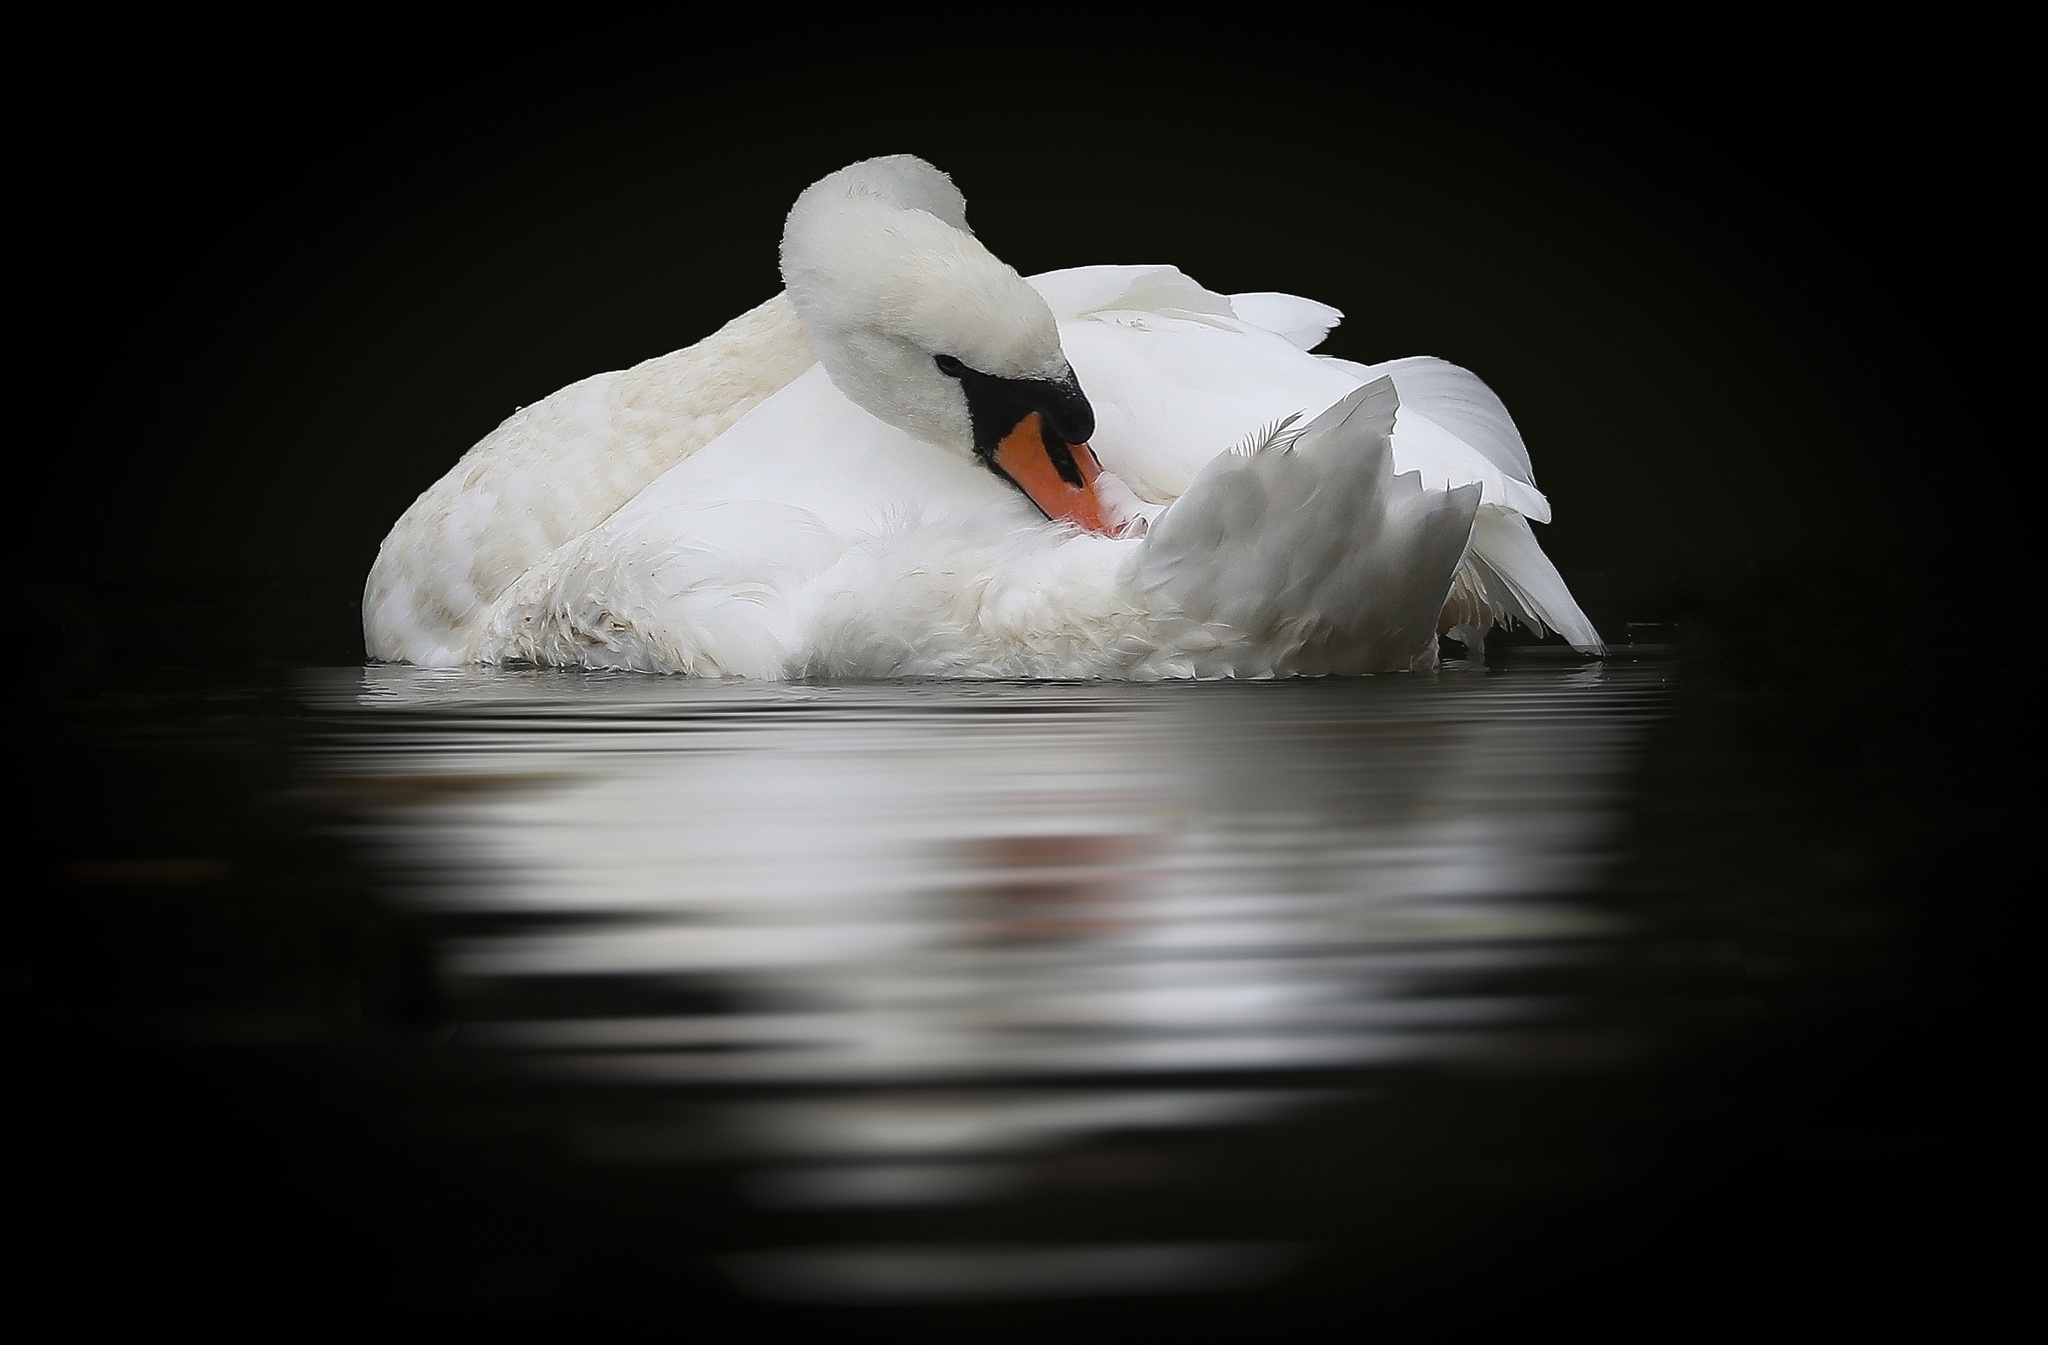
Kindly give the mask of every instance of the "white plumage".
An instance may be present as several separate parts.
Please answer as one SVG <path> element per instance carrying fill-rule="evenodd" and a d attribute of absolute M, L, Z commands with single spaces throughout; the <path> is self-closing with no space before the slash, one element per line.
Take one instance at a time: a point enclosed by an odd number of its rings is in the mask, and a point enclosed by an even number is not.
<path fill-rule="evenodd" d="M 415 502 L 386 538 L 365 590 L 364 629 L 372 657 L 434 665 L 509 661 L 725 676 L 1209 677 L 1371 672 L 1434 666 L 1439 629 L 1471 643 L 1503 619 L 1560 631 L 1581 651 L 1601 644 L 1527 526 L 1550 517 L 1519 435 L 1501 402 L 1473 374 L 1430 358 L 1367 367 L 1309 353 L 1341 315 L 1314 301 L 1279 294 L 1216 295 L 1169 266 L 1100 266 L 1019 278 L 966 230 L 964 201 L 942 172 L 900 155 L 854 165 L 811 186 L 792 209 L 782 251 L 787 291 L 687 350 L 575 384 L 512 417 Z M 1111 536 L 1055 521 L 991 467 L 990 398 L 1045 393 L 1045 452 L 1056 452 L 1054 422 L 1078 415 L 1104 470 L 1090 486 Z"/>

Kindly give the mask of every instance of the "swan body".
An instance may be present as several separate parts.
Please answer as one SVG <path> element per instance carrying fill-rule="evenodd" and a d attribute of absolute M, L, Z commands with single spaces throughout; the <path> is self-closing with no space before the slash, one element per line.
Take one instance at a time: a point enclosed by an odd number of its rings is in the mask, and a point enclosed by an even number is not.
<path fill-rule="evenodd" d="M 730 676 L 1219 677 L 1365 672 L 1434 667 L 1440 630 L 1471 644 L 1502 620 L 1557 630 L 1588 653 L 1600 642 L 1528 527 L 1550 516 L 1511 418 L 1475 375 L 1431 358 L 1364 366 L 1309 353 L 1341 316 L 1315 301 L 1280 294 L 1217 295 L 1169 266 L 1096 266 L 1021 278 L 974 239 L 952 181 L 920 160 L 902 156 L 859 163 L 815 183 L 793 206 L 782 249 L 786 291 L 688 350 L 573 385 L 508 420 L 415 503 L 386 538 L 365 590 L 365 632 L 372 657 L 432 665 L 504 661 Z"/>

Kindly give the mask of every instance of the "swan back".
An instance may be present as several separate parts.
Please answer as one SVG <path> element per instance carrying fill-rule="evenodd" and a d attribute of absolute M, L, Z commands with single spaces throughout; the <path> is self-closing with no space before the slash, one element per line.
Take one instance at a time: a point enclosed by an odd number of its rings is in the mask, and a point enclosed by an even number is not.
<path fill-rule="evenodd" d="M 1050 306 L 1016 271 L 990 253 L 966 227 L 964 201 L 946 174 L 909 155 L 859 162 L 817 181 L 800 195 L 787 217 L 781 251 L 784 282 L 834 386 L 865 411 L 927 442 L 962 452 L 972 452 L 972 420 L 959 381 L 938 371 L 933 357 L 947 355 L 980 372 L 1000 378 L 1071 382 L 1072 375 Z"/>
<path fill-rule="evenodd" d="M 624 370 L 594 375 L 517 411 L 415 500 L 385 537 L 365 584 L 363 611 L 367 653 L 375 658 L 445 667 L 481 657 L 472 645 L 490 608 L 524 573 L 560 546 L 595 527 L 644 487 L 712 441 L 816 362 L 805 330 L 786 296 L 777 295 L 693 345 Z"/>

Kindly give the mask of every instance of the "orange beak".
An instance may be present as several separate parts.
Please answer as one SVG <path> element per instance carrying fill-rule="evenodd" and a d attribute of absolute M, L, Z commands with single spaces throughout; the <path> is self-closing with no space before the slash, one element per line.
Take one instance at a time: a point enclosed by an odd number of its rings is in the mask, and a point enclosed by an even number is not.
<path fill-rule="evenodd" d="M 1088 444 L 1066 445 L 1046 432 L 1039 411 L 1027 415 L 1002 440 L 992 458 L 993 467 L 1024 491 L 1049 519 L 1073 523 L 1092 533 L 1114 537 L 1120 530 L 1097 491 L 1096 482 L 1103 469 Z"/>

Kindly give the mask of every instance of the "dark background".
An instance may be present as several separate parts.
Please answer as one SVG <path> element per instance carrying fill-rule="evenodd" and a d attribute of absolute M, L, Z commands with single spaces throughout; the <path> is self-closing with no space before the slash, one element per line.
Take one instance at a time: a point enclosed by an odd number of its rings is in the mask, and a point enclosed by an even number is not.
<path fill-rule="evenodd" d="M 1215 290 L 1290 289 L 1346 311 L 1327 351 L 1364 360 L 1433 353 L 1479 371 L 1514 409 L 1558 518 L 1540 538 L 1608 638 L 1679 645 L 1689 708 L 1647 763 L 1633 839 L 1642 865 L 1740 887 L 1745 836 L 1800 861 L 1762 883 L 1744 929 L 1800 952 L 1773 1029 L 1702 1047 L 1663 1089 L 1616 1095 L 1612 1125 L 1650 1174 L 1463 1250 L 1501 1275 L 1468 1296 L 1444 1272 L 1379 1290 L 1389 1329 L 1581 1319 L 1660 1336 L 1769 1318 L 1778 1302 L 1839 1323 L 1983 1307 L 2005 1292 L 1992 1228 L 2019 1178 L 2012 1083 L 2033 998 L 2010 852 L 2020 821 L 2005 785 L 2024 729 L 2005 707 L 2024 666 L 2028 604 L 2014 554 L 2033 442 L 2010 423 L 2016 202 L 1999 52 L 2013 36 L 1956 24 L 1895 39 L 1759 23 L 1583 27 L 1376 15 L 1175 32 L 1005 10 L 972 16 L 982 38 L 939 52 L 909 39 L 960 17 L 926 9 L 801 51 L 772 23 L 566 21 L 445 31 L 319 23 L 268 36 L 189 25 L 65 35 L 33 50 L 62 90 L 24 124 L 26 405 L 18 500 L 54 567 L 25 576 L 34 747 L 48 766 L 48 838 L 23 908 L 35 953 L 9 974 L 52 1067 L 34 1097 L 56 1189 L 42 1240 L 71 1298 L 113 1312 L 105 1278 L 150 1284 L 178 1312 L 213 1312 L 234 1291 L 311 1324 L 408 1305 L 361 1212 L 433 1167 L 431 1154 L 341 1144 L 362 1119 L 360 1025 L 322 1027 L 324 1047 L 263 1062 L 163 1046 L 162 1028 L 196 1007 L 283 1003 L 344 965 L 403 960 L 405 943 L 341 847 L 277 809 L 295 769 L 289 670 L 360 659 L 359 588 L 384 531 L 415 495 L 510 411 L 578 378 L 685 345 L 773 292 L 781 215 L 804 184 L 861 156 L 914 151 L 955 175 L 981 238 L 1024 273 L 1092 262 L 1173 262 Z M 106 877 L 162 856 L 226 855 L 224 896 L 170 905 Z M 386 965 L 376 1031 L 432 1019 Z M 1645 963 L 1628 1004 L 1663 1004 L 1667 982 Z"/>

